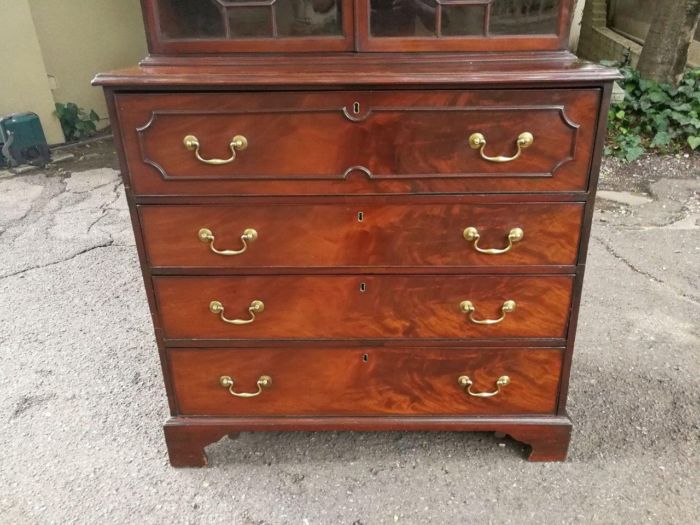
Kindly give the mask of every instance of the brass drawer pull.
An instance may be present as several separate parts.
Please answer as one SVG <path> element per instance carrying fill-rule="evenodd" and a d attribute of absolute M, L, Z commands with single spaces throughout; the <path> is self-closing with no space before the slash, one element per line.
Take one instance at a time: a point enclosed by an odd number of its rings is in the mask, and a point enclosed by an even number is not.
<path fill-rule="evenodd" d="M 479 231 L 474 227 L 469 227 L 464 230 L 463 235 L 464 239 L 469 242 L 473 242 L 475 250 L 480 253 L 494 255 L 503 254 L 511 250 L 516 242 L 520 242 L 524 237 L 524 231 L 520 228 L 512 228 L 507 236 L 508 244 L 504 249 L 484 249 L 479 247 L 478 244 L 480 237 Z"/>
<path fill-rule="evenodd" d="M 497 390 L 493 392 L 484 392 L 476 393 L 471 390 L 473 383 L 467 375 L 458 377 L 458 385 L 464 389 L 465 393 L 473 397 L 482 398 L 488 398 L 493 397 L 501 393 L 501 388 L 510 384 L 510 378 L 506 375 L 499 377 L 496 383 Z"/>
<path fill-rule="evenodd" d="M 531 146 L 534 142 L 534 136 L 529 132 L 525 132 L 520 134 L 516 142 L 517 146 L 517 152 L 514 156 L 510 157 L 501 156 L 491 157 L 485 154 L 485 150 L 487 143 L 485 136 L 480 133 L 474 133 L 469 138 L 469 144 L 472 149 L 479 149 L 481 157 L 485 160 L 496 163 L 504 163 L 511 162 L 519 158 L 524 150 Z"/>
<path fill-rule="evenodd" d="M 188 151 L 194 151 L 196 157 L 200 162 L 211 165 L 223 165 L 231 163 L 237 158 L 237 151 L 245 150 L 248 146 L 248 142 L 245 136 L 239 135 L 234 136 L 229 144 L 232 154 L 230 158 L 226 159 L 204 159 L 200 154 L 200 143 L 198 138 L 193 135 L 187 135 L 183 140 L 183 144 Z"/>
<path fill-rule="evenodd" d="M 488 319 L 482 320 L 474 319 L 475 307 L 471 301 L 465 299 L 460 305 L 460 310 L 465 314 L 469 314 L 469 320 L 473 323 L 483 325 L 491 325 L 498 324 L 505 320 L 507 314 L 516 310 L 516 303 L 512 300 L 508 300 L 504 302 L 501 308 L 502 314 L 500 318 L 494 320 Z"/>
<path fill-rule="evenodd" d="M 253 242 L 258 239 L 258 234 L 256 230 L 251 228 L 246 229 L 240 237 L 243 247 L 238 250 L 218 250 L 214 245 L 215 237 L 212 231 L 206 228 L 199 229 L 198 236 L 199 240 L 205 243 L 209 243 L 210 250 L 216 254 L 227 256 L 233 256 L 242 254 L 248 249 L 248 242 Z"/>
<path fill-rule="evenodd" d="M 221 320 L 227 323 L 235 325 L 244 325 L 253 323 L 256 318 L 256 314 L 262 313 L 265 307 L 263 302 L 259 300 L 252 301 L 248 309 L 248 311 L 252 318 L 243 320 L 239 319 L 229 319 L 224 316 L 224 305 L 220 302 L 215 300 L 210 302 L 209 308 L 212 313 L 220 315 Z"/>
<path fill-rule="evenodd" d="M 257 381 L 258 391 L 254 393 L 239 393 L 234 391 L 235 381 L 231 376 L 221 376 L 219 379 L 219 383 L 222 387 L 227 388 L 230 394 L 236 397 L 245 398 L 250 398 L 258 396 L 262 393 L 263 389 L 270 388 L 272 384 L 272 377 L 265 375 L 261 375 Z"/>

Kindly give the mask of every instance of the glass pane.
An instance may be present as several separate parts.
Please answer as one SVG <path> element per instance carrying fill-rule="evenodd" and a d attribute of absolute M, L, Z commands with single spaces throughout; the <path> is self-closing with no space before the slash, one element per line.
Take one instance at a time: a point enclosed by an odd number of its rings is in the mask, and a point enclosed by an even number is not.
<path fill-rule="evenodd" d="M 275 5 L 279 36 L 286 37 L 327 36 L 342 35 L 341 0 L 277 0 Z"/>
<path fill-rule="evenodd" d="M 494 35 L 523 35 L 546 34 L 556 34 L 558 30 L 558 20 L 561 0 L 494 0 L 491 9 L 490 33 Z"/>
<path fill-rule="evenodd" d="M 641 42 L 645 39 L 652 21 L 656 13 L 656 2 L 659 0 L 618 0 L 610 5 L 612 12 L 612 25 L 614 29 Z"/>
<path fill-rule="evenodd" d="M 441 22 L 442 36 L 481 36 L 485 35 L 485 20 L 487 9 L 481 6 L 460 5 L 454 6 L 446 6 L 442 6 Z"/>
<path fill-rule="evenodd" d="M 371 11 L 370 16 L 371 35 L 377 36 L 429 37 L 435 35 L 435 25 L 437 6 L 436 0 L 370 0 Z"/>
<path fill-rule="evenodd" d="M 269 38 L 273 36 L 272 15 L 272 10 L 268 7 L 245 7 L 241 6 L 228 9 L 228 16 L 231 38 L 244 38 L 265 37 Z"/>
<path fill-rule="evenodd" d="M 557 34 L 561 0 L 370 0 L 370 29 L 373 37 L 446 37 L 500 35 L 520 35 Z M 487 34 L 485 25 L 490 20 Z M 436 32 L 436 23 L 441 31 Z"/>
<path fill-rule="evenodd" d="M 260 38 L 326 36 L 342 35 L 341 0 L 158 0 L 158 16 L 163 36 L 168 39 L 191 39 Z"/>
<path fill-rule="evenodd" d="M 225 26 L 221 8 L 216 1 L 186 0 L 159 0 L 157 6 L 161 32 L 164 37 L 170 39 L 202 39 L 223 38 L 226 34 Z"/>

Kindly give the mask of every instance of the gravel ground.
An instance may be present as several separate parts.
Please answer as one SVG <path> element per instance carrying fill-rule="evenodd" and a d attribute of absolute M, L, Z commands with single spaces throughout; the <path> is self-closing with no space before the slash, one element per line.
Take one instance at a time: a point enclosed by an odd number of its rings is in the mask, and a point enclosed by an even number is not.
<path fill-rule="evenodd" d="M 628 166 L 607 160 L 602 173 L 603 197 L 595 215 L 568 409 L 576 426 L 567 463 L 533 464 L 523 461 L 524 446 L 508 439 L 497 440 L 491 434 L 425 433 L 243 433 L 238 440 L 225 439 L 209 447 L 210 468 L 178 471 L 168 465 L 161 428 L 168 411 L 123 191 L 108 141 L 74 149 L 75 160 L 20 176 L 0 172 L 0 445 L 0 520 L 1 524 L 58 523 L 327 524 L 528 523 L 700 523 L 700 417 L 700 290 L 697 283 L 700 266 L 700 158 L 648 157 Z"/>

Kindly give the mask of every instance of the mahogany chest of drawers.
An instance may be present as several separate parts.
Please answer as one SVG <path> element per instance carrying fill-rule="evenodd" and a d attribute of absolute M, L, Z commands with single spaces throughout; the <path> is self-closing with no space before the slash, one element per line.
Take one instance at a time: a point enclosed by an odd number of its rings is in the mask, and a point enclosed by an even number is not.
<path fill-rule="evenodd" d="M 204 447 L 231 432 L 273 430 L 468 430 L 503 432 L 532 446 L 531 460 L 564 460 L 572 428 L 565 407 L 592 210 L 613 71 L 580 62 L 565 51 L 522 54 L 313 54 L 185 58 L 166 55 L 175 40 L 151 40 L 151 46 L 164 55 L 150 57 L 138 68 L 98 76 L 96 82 L 106 89 L 171 411 L 164 431 L 173 466 L 204 466 Z M 158 26 L 156 2 L 144 1 L 147 23 Z"/>

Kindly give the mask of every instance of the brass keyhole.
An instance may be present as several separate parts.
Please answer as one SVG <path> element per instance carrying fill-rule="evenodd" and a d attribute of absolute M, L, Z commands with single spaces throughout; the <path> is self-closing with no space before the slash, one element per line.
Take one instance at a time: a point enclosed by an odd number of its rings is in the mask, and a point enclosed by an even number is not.
<path fill-rule="evenodd" d="M 356 114 L 356 115 L 360 113 L 360 103 L 358 102 L 354 102 L 352 108 L 353 106 L 353 113 Z"/>
<path fill-rule="evenodd" d="M 363 362 L 367 363 L 369 358 L 368 354 L 363 354 L 362 359 Z"/>
<path fill-rule="evenodd" d="M 364 213 L 361 211 L 360 210 L 357 214 L 357 218 L 358 222 L 363 222 L 364 218 Z"/>
<path fill-rule="evenodd" d="M 360 292 L 362 293 L 366 292 L 367 286 L 365 282 L 362 282 L 360 285 Z"/>

